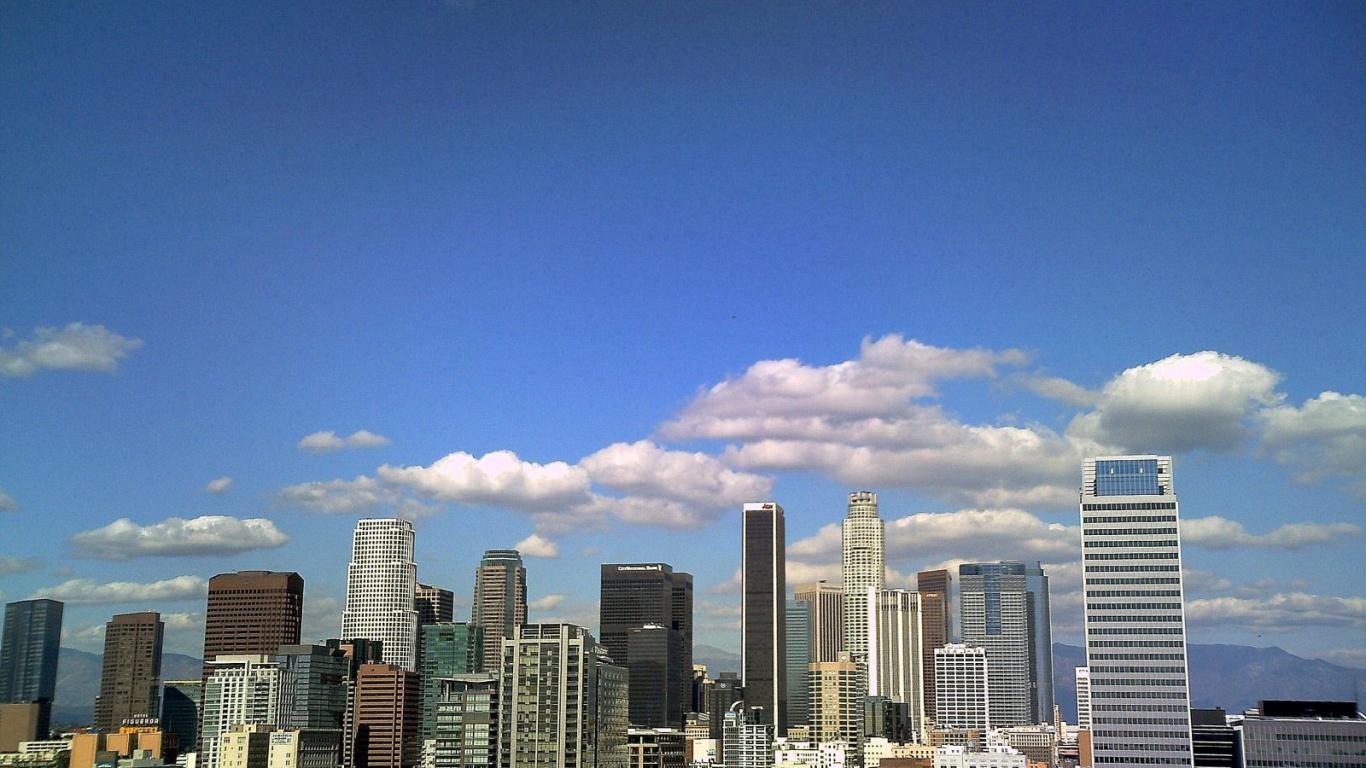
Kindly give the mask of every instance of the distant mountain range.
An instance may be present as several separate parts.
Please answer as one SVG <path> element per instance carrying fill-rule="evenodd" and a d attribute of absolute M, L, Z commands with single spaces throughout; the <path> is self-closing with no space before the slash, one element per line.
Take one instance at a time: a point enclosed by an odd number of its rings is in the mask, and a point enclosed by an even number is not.
<path fill-rule="evenodd" d="M 1189 650 L 1193 707 L 1221 707 L 1232 713 L 1256 706 L 1260 699 L 1324 699 L 1361 701 L 1366 689 L 1366 670 L 1345 667 L 1320 660 L 1298 657 L 1278 648 L 1260 648 L 1236 645 L 1190 645 Z M 102 656 L 69 648 L 60 649 L 57 700 L 54 705 L 54 724 L 88 724 L 92 721 L 94 699 L 98 693 Z M 1085 651 L 1077 646 L 1054 644 L 1055 697 L 1065 720 L 1075 722 L 1075 698 L 1074 669 L 1085 664 Z M 740 655 L 705 643 L 694 646 L 694 663 L 705 664 L 710 675 L 740 671 Z M 164 679 L 197 679 L 201 672 L 201 660 L 185 655 L 168 653 L 163 656 Z"/>
<path fill-rule="evenodd" d="M 1192 705 L 1199 708 L 1221 707 L 1232 713 L 1255 707 L 1260 699 L 1306 699 L 1361 700 L 1366 691 L 1366 670 L 1345 667 L 1321 660 L 1298 657 L 1276 647 L 1262 648 L 1234 645 L 1189 645 Z M 1075 667 L 1085 665 L 1085 649 L 1065 644 L 1054 644 L 1055 697 L 1065 720 L 1075 723 Z M 706 664 L 710 675 L 725 671 L 739 672 L 740 655 L 717 647 L 699 644 L 694 647 L 694 663 Z"/>

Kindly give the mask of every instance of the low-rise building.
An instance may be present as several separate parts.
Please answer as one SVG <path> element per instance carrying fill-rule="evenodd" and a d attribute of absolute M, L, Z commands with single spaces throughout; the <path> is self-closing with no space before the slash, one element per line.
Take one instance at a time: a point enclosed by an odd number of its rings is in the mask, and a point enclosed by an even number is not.
<path fill-rule="evenodd" d="M 969 751 L 960 746 L 944 746 L 936 749 L 932 768 L 1027 768 L 1028 760 L 1024 755 L 1008 747 L 996 746 L 980 752 Z"/>
<path fill-rule="evenodd" d="M 1311 765 L 1321 768 L 1333 768 L 1366 765 L 1366 723 L 1355 702 L 1307 701 L 1269 701 L 1261 701 L 1259 709 L 1246 712 L 1241 724 L 1234 726 L 1239 733 L 1244 768 L 1268 768 Z"/>

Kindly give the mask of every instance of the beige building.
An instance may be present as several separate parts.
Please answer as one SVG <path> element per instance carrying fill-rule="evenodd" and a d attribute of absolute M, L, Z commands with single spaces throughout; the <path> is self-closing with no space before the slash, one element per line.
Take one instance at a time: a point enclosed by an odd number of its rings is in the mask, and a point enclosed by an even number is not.
<path fill-rule="evenodd" d="M 810 699 L 811 739 L 816 742 L 842 741 L 848 744 L 852 754 L 859 754 L 864 736 L 864 674 L 859 665 L 852 661 L 849 652 L 841 652 L 839 661 L 814 663 L 810 665 Z"/>
<path fill-rule="evenodd" d="M 47 733 L 39 734 L 38 731 L 42 716 L 42 704 L 38 702 L 0 704 L 0 752 L 17 752 L 19 743 L 47 737 Z"/>

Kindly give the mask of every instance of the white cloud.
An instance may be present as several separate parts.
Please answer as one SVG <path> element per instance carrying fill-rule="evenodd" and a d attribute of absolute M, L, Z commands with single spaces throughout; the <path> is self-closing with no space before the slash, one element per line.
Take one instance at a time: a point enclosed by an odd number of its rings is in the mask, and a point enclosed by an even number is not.
<path fill-rule="evenodd" d="M 299 507 L 313 511 L 331 514 L 352 514 L 368 512 L 381 506 L 397 503 L 399 495 L 394 489 L 385 486 L 373 478 L 361 475 L 352 480 L 313 481 L 285 487 L 277 493 L 276 500 L 281 505 Z"/>
<path fill-rule="evenodd" d="M 941 555 L 974 560 L 1019 560 L 1080 559 L 1081 546 L 1080 527 L 1045 521 L 1036 515 L 1020 509 L 964 509 L 951 512 L 914 514 L 887 521 L 885 539 L 888 560 L 918 560 L 928 556 Z M 840 525 L 831 523 L 825 526 L 812 536 L 798 541 L 788 547 L 789 556 L 839 560 L 841 548 Z"/>
<path fill-rule="evenodd" d="M 1280 397 L 1276 391 L 1279 374 L 1255 362 L 1210 350 L 1188 355 L 1177 354 L 1149 364 L 1127 369 L 1103 386 L 1093 411 L 1076 417 L 1069 428 L 1069 434 L 1138 452 L 1174 453 L 1198 449 L 1229 450 L 1237 447 L 1250 432 L 1248 422 L 1259 408 L 1276 404 Z"/>
<path fill-rule="evenodd" d="M 1323 543 L 1333 543 L 1343 538 L 1361 535 L 1362 527 L 1351 523 L 1296 523 L 1283 525 L 1265 534 L 1252 534 L 1240 523 L 1217 516 L 1189 519 L 1181 521 L 1181 538 L 1184 543 L 1194 544 L 1210 549 L 1227 549 L 1235 547 L 1260 547 L 1296 550 Z"/>
<path fill-rule="evenodd" d="M 34 592 L 28 599 L 49 598 L 72 604 L 116 604 L 203 599 L 207 592 L 207 583 L 202 577 L 185 575 L 148 583 L 130 582 L 99 583 L 89 578 L 72 579 L 57 585 L 40 589 Z"/>
<path fill-rule="evenodd" d="M 1303 482 L 1316 482 L 1329 477 L 1346 479 L 1348 490 L 1355 496 L 1366 499 L 1366 396 L 1325 392 L 1307 401 L 1301 407 L 1281 406 L 1267 409 L 1262 414 L 1262 450 L 1274 456 L 1277 461 L 1297 471 L 1297 478 Z"/>
<path fill-rule="evenodd" d="M 344 437 L 340 436 L 334 431 L 321 431 L 310 434 L 301 439 L 298 444 L 298 448 L 303 451 L 313 453 L 321 453 L 338 451 L 347 448 L 370 448 L 383 446 L 392 442 L 387 437 L 362 429 Z"/>
<path fill-rule="evenodd" d="M 122 359 L 142 345 L 141 339 L 123 337 L 103 326 L 73 322 L 62 328 L 38 327 L 33 330 L 31 338 L 19 341 L 10 348 L 0 348 L 0 375 L 8 377 L 24 377 L 33 375 L 42 369 L 114 372 Z"/>
<path fill-rule="evenodd" d="M 316 587 L 312 587 L 306 597 L 302 620 L 302 638 L 305 642 L 316 641 L 320 642 L 325 638 L 338 636 L 344 606 L 342 601 L 330 595 L 320 594 Z"/>
<path fill-rule="evenodd" d="M 377 472 L 384 481 L 409 488 L 435 500 L 475 505 L 506 507 L 523 511 L 551 511 L 588 502 L 590 481 L 587 470 L 559 461 L 542 464 L 524 461 L 511 451 L 493 451 L 478 459 L 464 451 L 451 453 L 427 467 L 419 466 L 397 467 L 385 464 Z"/>
<path fill-rule="evenodd" d="M 1233 585 L 1229 579 L 1217 575 L 1211 572 L 1183 566 L 1183 587 L 1187 594 L 1194 593 L 1212 593 L 1225 592 L 1231 589 Z"/>
<path fill-rule="evenodd" d="M 223 476 L 210 481 L 205 487 L 205 491 L 217 495 L 226 495 L 234 479 L 228 476 Z"/>
<path fill-rule="evenodd" d="M 0 576 L 15 574 L 32 570 L 36 568 L 40 565 L 40 561 L 33 559 L 0 555 Z"/>
<path fill-rule="evenodd" d="M 1338 627 L 1353 630 L 1366 630 L 1366 598 L 1326 596 L 1295 592 L 1248 597 L 1218 597 L 1186 601 L 1186 615 L 1189 622 L 1199 625 L 1237 626 L 1259 631 L 1288 632 L 1308 627 Z"/>
<path fill-rule="evenodd" d="M 564 601 L 566 596 L 563 594 L 549 594 L 528 603 L 528 608 L 531 610 L 543 611 L 552 610 L 559 607 Z"/>
<path fill-rule="evenodd" d="M 9 512 L 18 511 L 20 507 L 16 500 L 10 496 L 0 487 L 0 512 Z"/>
<path fill-rule="evenodd" d="M 1063 378 L 1048 376 L 1041 373 L 1017 373 L 1009 377 L 1009 382 L 1027 389 L 1042 397 L 1060 402 L 1067 405 L 1079 408 L 1094 405 L 1100 395 L 1096 392 L 1089 390 Z"/>
<path fill-rule="evenodd" d="M 579 462 L 595 482 L 622 492 L 646 497 L 670 499 L 699 507 L 715 509 L 732 508 L 744 502 L 768 497 L 773 487 L 772 478 L 731 470 L 716 458 L 705 453 L 667 450 L 647 439 L 632 443 L 616 443 L 592 454 Z"/>
<path fill-rule="evenodd" d="M 124 517 L 101 528 L 74 534 L 69 541 L 82 555 L 105 559 L 123 559 L 146 556 L 180 556 L 237 553 L 246 551 L 279 547 L 289 541 L 289 537 L 279 530 L 271 520 L 263 518 L 241 519 L 228 516 L 213 515 L 187 519 L 174 517 L 143 527 Z"/>
<path fill-rule="evenodd" d="M 537 534 L 533 534 L 518 542 L 515 547 L 522 554 L 535 558 L 558 558 L 559 554 L 558 544 Z"/>

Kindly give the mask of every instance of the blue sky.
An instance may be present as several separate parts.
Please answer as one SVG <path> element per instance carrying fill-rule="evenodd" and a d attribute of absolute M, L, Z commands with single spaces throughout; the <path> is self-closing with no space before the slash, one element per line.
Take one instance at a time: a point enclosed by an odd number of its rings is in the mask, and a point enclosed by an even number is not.
<path fill-rule="evenodd" d="M 738 504 L 758 493 L 787 508 L 792 581 L 834 574 L 831 541 L 849 489 L 880 491 L 895 584 L 924 567 L 982 558 L 1036 558 L 1053 567 L 1056 639 L 1078 639 L 1076 493 L 1082 456 L 1105 450 L 1172 452 L 1184 519 L 1192 640 L 1272 645 L 1366 667 L 1366 593 L 1345 574 L 1366 554 L 1366 345 L 1365 9 L 1358 4 L 1063 5 L 943 4 L 540 4 L 536 3 L 5 5 L 0 12 L 0 500 L 0 587 L 7 600 L 45 593 L 68 598 L 67 643 L 94 649 L 110 613 L 153 608 L 170 614 L 170 646 L 197 653 L 203 578 L 235 568 L 295 569 L 305 575 L 311 632 L 336 633 L 353 520 L 372 513 L 417 515 L 420 580 L 452 588 L 466 602 L 480 551 L 533 539 L 528 571 L 535 616 L 595 623 L 598 562 L 663 559 L 697 575 L 699 641 L 737 648 Z"/>

